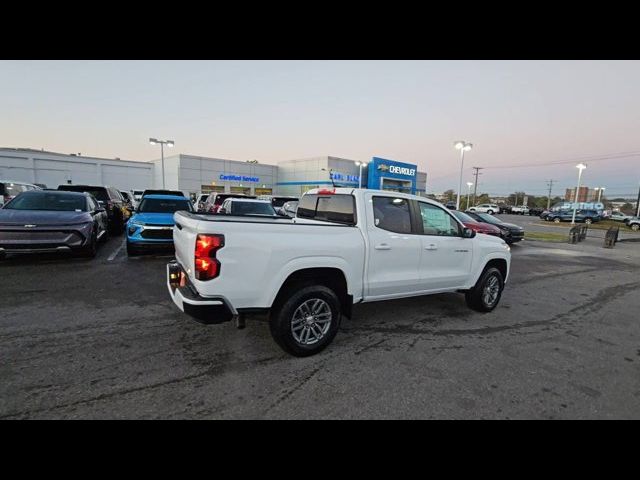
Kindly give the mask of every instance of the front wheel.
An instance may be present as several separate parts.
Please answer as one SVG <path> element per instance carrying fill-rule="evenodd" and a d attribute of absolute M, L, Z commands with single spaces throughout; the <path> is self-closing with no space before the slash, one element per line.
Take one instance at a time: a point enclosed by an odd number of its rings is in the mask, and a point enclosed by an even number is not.
<path fill-rule="evenodd" d="M 555 223 L 560 223 L 561 221 L 561 219 L 559 218 L 554 218 L 553 221 Z"/>
<path fill-rule="evenodd" d="M 586 218 L 585 220 L 585 224 L 589 224 L 588 225 L 592 224 L 592 219 L 590 218 Z"/>
<path fill-rule="evenodd" d="M 487 213 L 491 215 L 494 213 L 492 210 L 488 210 Z"/>
<path fill-rule="evenodd" d="M 485 270 L 474 287 L 465 294 L 465 299 L 468 306 L 472 309 L 481 312 L 490 312 L 498 305 L 504 286 L 504 280 L 500 271 L 496 267 L 492 267 Z"/>
<path fill-rule="evenodd" d="M 633 231 L 637 231 L 640 230 L 640 224 L 633 224 L 632 226 L 631 224 L 631 228 Z"/>
<path fill-rule="evenodd" d="M 299 357 L 310 356 L 320 352 L 332 342 L 339 328 L 341 317 L 341 310 L 340 301 L 334 291 L 324 285 L 310 285 L 293 292 L 288 298 L 271 311 L 270 328 L 272 336 L 278 345 L 289 354 Z"/>

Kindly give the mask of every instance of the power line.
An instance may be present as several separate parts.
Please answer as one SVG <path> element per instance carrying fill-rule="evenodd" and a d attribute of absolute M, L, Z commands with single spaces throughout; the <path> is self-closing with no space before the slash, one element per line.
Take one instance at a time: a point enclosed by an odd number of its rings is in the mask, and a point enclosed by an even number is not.
<path fill-rule="evenodd" d="M 640 157 L 640 152 L 628 152 L 630 153 L 613 154 L 596 156 L 586 157 L 579 157 L 570 159 L 547 162 L 540 162 L 532 164 L 524 164 L 506 165 L 487 167 L 484 168 L 497 169 L 520 168 L 529 168 L 541 166 L 547 166 L 569 164 L 573 163 L 577 160 L 586 160 L 590 162 L 594 162 L 610 160 L 616 160 L 636 157 Z"/>

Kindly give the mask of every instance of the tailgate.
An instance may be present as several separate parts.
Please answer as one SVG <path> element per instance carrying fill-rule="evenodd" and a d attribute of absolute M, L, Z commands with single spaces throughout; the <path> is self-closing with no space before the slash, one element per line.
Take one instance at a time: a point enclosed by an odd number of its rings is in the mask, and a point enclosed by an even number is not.
<path fill-rule="evenodd" d="M 179 211 L 174 214 L 175 227 L 173 230 L 174 245 L 176 258 L 188 274 L 191 280 L 193 280 L 195 246 L 199 221 L 184 215 Z"/>

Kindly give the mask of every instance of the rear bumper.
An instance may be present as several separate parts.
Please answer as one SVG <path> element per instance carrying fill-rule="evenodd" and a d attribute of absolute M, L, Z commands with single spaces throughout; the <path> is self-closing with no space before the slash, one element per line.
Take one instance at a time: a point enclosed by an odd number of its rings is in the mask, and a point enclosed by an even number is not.
<path fill-rule="evenodd" d="M 191 283 L 182 266 L 177 262 L 174 261 L 167 264 L 167 285 L 169 293 L 173 301 L 180 310 L 193 318 L 197 321 L 204 324 L 217 324 L 227 322 L 232 320 L 237 316 L 237 312 L 226 299 L 219 297 L 202 297 Z"/>

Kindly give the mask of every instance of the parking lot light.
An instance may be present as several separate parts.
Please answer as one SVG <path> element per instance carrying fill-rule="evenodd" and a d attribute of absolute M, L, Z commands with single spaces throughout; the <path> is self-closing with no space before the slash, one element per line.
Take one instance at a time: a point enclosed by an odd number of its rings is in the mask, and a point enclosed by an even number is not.
<path fill-rule="evenodd" d="M 474 185 L 473 182 L 467 182 L 468 189 L 467 200 L 467 205 L 466 209 L 468 210 L 469 208 L 469 204 L 470 190 L 473 185 Z"/>
<path fill-rule="evenodd" d="M 174 147 L 174 140 L 167 140 L 165 141 L 154 138 L 149 138 L 149 143 L 152 145 L 161 144 L 161 152 L 162 174 L 162 188 L 165 189 L 165 178 L 164 157 L 164 145 L 167 145 L 169 147 Z"/>
<path fill-rule="evenodd" d="M 460 204 L 460 200 L 462 185 L 462 180 L 464 160 L 464 152 L 472 149 L 473 144 L 465 141 L 461 140 L 454 142 L 454 147 L 459 150 L 460 150 L 461 154 L 461 165 L 459 182 L 459 186 L 457 194 L 456 209 L 459 210 Z"/>
<path fill-rule="evenodd" d="M 571 224 L 575 226 L 575 219 L 577 207 L 579 190 L 580 186 L 582 172 L 585 168 L 586 170 L 586 165 L 581 163 L 575 166 L 579 169 L 578 181 L 575 194 L 574 201 L 572 220 Z"/>

